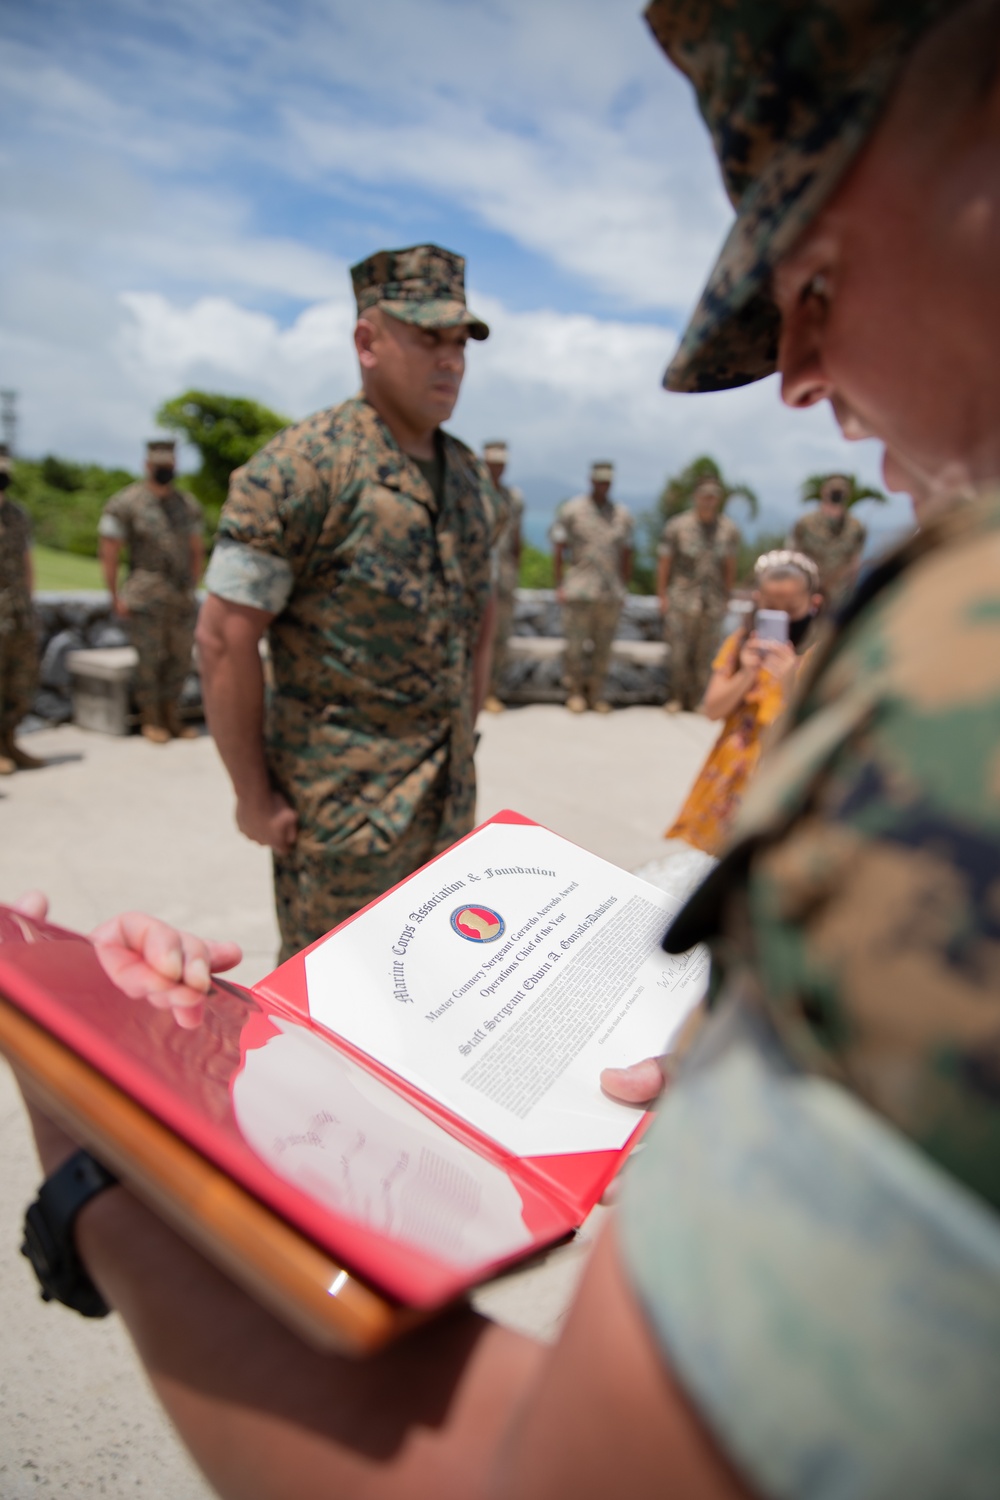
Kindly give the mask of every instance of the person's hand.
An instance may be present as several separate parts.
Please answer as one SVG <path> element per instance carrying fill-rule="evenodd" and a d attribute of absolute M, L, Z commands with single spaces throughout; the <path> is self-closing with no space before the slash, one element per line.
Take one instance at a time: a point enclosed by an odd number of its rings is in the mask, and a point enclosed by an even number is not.
<path fill-rule="evenodd" d="M 658 607 L 660 615 L 665 617 L 668 611 L 668 601 L 666 595 L 658 595 Z"/>
<path fill-rule="evenodd" d="M 125 620 L 129 618 L 129 610 L 122 600 L 116 597 L 112 603 L 112 612 L 118 619 Z"/>
<path fill-rule="evenodd" d="M 237 798 L 236 821 L 240 832 L 253 841 L 270 848 L 278 854 L 288 854 L 294 846 L 298 832 L 297 814 L 280 793 L 271 789 L 263 801 L 250 801 L 244 798 Z"/>
<path fill-rule="evenodd" d="M 565 589 L 561 586 L 556 589 L 556 597 L 557 603 L 561 606 L 565 604 Z"/>
<path fill-rule="evenodd" d="M 764 663 L 766 655 L 766 646 L 754 635 L 750 635 L 740 650 L 739 663 L 741 669 L 757 674 Z"/>
<path fill-rule="evenodd" d="M 623 1068 L 605 1068 L 600 1075 L 602 1091 L 619 1102 L 634 1104 L 649 1104 L 655 1101 L 664 1090 L 667 1080 L 666 1069 L 668 1058 L 653 1057 Z"/>
<path fill-rule="evenodd" d="M 794 673 L 799 659 L 793 646 L 786 642 L 773 642 L 769 646 L 763 661 L 763 665 L 769 674 L 776 678 L 779 682 L 783 682 Z"/>
<path fill-rule="evenodd" d="M 99 960 L 111 981 L 131 999 L 144 1000 L 160 1009 L 170 1009 L 178 1025 L 189 1030 L 201 1023 L 204 999 L 211 987 L 211 974 L 229 969 L 241 961 L 242 951 L 236 943 L 207 941 L 144 914 L 131 911 L 104 922 L 89 935 Z"/>

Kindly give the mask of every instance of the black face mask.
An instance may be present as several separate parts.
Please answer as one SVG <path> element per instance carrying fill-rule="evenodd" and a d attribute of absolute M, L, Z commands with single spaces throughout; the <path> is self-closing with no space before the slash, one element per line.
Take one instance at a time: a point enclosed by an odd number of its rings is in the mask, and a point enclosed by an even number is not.
<path fill-rule="evenodd" d="M 789 641 L 796 650 L 804 640 L 815 618 L 813 611 L 798 619 L 790 619 L 788 623 Z"/>
<path fill-rule="evenodd" d="M 0 492 L 4 491 L 10 486 L 11 480 L 11 474 L 4 472 L 0 472 Z"/>
<path fill-rule="evenodd" d="M 158 465 L 152 469 L 152 478 L 157 484 L 164 485 L 168 484 L 173 480 L 175 471 L 172 466 L 162 465 Z"/>

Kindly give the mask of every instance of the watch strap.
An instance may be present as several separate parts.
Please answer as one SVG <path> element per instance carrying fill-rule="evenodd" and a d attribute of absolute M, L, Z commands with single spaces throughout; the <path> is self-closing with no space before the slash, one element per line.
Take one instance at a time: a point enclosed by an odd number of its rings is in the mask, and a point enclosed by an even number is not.
<path fill-rule="evenodd" d="M 22 1252 L 31 1262 L 41 1285 L 43 1299 L 60 1301 L 87 1317 L 105 1317 L 110 1309 L 89 1276 L 77 1252 L 73 1236 L 73 1227 L 77 1214 L 95 1195 L 116 1184 L 118 1179 L 85 1150 L 80 1149 L 42 1183 L 37 1199 L 26 1211 Z"/>

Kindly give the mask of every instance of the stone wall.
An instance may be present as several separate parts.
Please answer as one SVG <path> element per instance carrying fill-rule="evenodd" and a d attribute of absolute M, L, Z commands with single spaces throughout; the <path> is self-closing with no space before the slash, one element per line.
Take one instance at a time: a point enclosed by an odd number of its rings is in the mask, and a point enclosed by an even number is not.
<path fill-rule="evenodd" d="M 41 685 L 34 706 L 34 720 L 54 724 L 70 720 L 68 654 L 77 649 L 127 645 L 127 631 L 111 613 L 109 596 L 105 592 L 83 591 L 72 593 L 41 592 L 34 596 L 39 633 Z M 508 666 L 504 678 L 504 695 L 511 703 L 563 702 L 561 619 L 555 592 L 550 590 L 519 590 Z M 608 685 L 609 701 L 618 704 L 665 702 L 668 683 L 668 653 L 663 641 L 662 622 L 655 596 L 629 596 L 625 602 L 617 632 Z M 186 715 L 196 714 L 201 701 L 197 674 L 193 671 L 185 685 L 183 705 Z"/>
<path fill-rule="evenodd" d="M 111 614 L 110 596 L 105 591 L 43 592 L 35 593 L 34 601 L 39 640 L 39 687 L 27 728 L 68 722 L 72 717 L 69 689 L 68 655 L 75 650 L 117 647 L 129 644 L 128 633 L 121 621 Z M 186 716 L 195 714 L 201 706 L 199 677 L 193 670 L 187 679 L 182 697 L 182 709 Z"/>

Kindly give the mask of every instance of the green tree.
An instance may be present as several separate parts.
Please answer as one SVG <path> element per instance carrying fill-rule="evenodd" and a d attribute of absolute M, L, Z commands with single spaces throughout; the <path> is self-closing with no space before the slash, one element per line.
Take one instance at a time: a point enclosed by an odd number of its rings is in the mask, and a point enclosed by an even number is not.
<path fill-rule="evenodd" d="M 550 589 L 554 587 L 554 567 L 552 555 L 525 541 L 522 546 L 519 568 L 519 587 L 531 589 Z"/>
<path fill-rule="evenodd" d="M 800 493 L 802 504 L 814 503 L 820 500 L 822 487 L 830 478 L 841 477 L 849 481 L 849 491 L 846 505 L 848 509 L 863 501 L 870 500 L 880 503 L 887 503 L 888 497 L 879 489 L 870 486 L 860 485 L 855 475 L 842 473 L 842 471 L 832 471 L 831 473 L 811 475 L 802 484 Z"/>
<path fill-rule="evenodd" d="M 660 494 L 657 505 L 657 512 L 662 523 L 674 515 L 690 507 L 696 488 L 706 480 L 712 480 L 722 488 L 724 509 L 734 497 L 742 499 L 747 503 L 750 516 L 755 519 L 759 508 L 757 494 L 745 483 L 732 483 L 724 476 L 720 466 L 711 456 L 703 455 L 696 458 L 676 474 L 668 478 Z"/>
<path fill-rule="evenodd" d="M 122 469 L 108 469 L 96 464 L 77 463 L 50 454 L 39 460 L 15 459 L 10 495 L 27 510 L 32 522 L 33 539 L 40 546 L 87 557 L 95 557 L 97 553 L 97 527 L 103 507 L 110 496 L 134 480 L 136 476 Z"/>
<path fill-rule="evenodd" d="M 226 496 L 231 472 L 246 462 L 268 441 L 290 423 L 289 419 L 250 399 L 194 390 L 190 390 L 162 404 L 155 419 L 164 428 L 181 433 L 199 452 L 202 460 L 200 470 L 186 481 L 207 510 L 210 528 L 213 532 Z"/>

